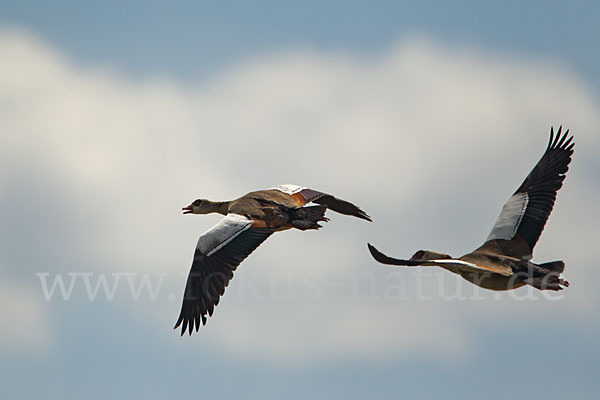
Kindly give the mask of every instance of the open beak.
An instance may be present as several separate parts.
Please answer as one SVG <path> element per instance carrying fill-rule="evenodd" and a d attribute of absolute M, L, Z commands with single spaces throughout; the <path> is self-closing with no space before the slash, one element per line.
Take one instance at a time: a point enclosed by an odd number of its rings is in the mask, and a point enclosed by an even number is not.
<path fill-rule="evenodd" d="M 189 206 L 182 208 L 183 214 L 193 213 L 192 212 L 192 205 L 189 205 Z"/>

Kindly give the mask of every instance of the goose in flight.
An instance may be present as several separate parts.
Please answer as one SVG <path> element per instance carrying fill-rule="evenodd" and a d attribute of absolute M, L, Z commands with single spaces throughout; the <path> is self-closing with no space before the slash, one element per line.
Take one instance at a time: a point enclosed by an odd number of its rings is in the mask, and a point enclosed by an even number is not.
<path fill-rule="evenodd" d="M 396 259 L 385 255 L 368 243 L 368 248 L 375 260 L 383 264 L 409 266 L 437 266 L 459 275 L 474 284 L 487 289 L 496 290 L 510 290 L 526 285 L 530 285 L 541 290 L 561 290 L 563 286 L 568 287 L 569 283 L 559 277 L 564 269 L 564 261 L 555 261 L 539 264 L 531 262 L 533 250 L 540 236 L 553 207 L 557 192 L 561 187 L 573 153 L 572 136 L 568 137 L 568 130 L 561 135 L 562 125 L 555 136 L 552 127 L 548 146 L 542 157 L 513 195 L 508 200 L 502 210 L 485 243 L 474 251 L 457 259 L 445 254 L 427 250 L 419 250 L 408 260 Z"/>
<path fill-rule="evenodd" d="M 174 328 L 181 326 L 181 336 L 187 329 L 191 336 L 194 327 L 197 332 L 201 324 L 206 325 L 207 315 L 211 316 L 239 264 L 263 242 L 275 232 L 293 228 L 301 230 L 318 229 L 322 227 L 319 223 L 329 221 L 324 215 L 327 209 L 366 220 L 371 221 L 369 215 L 353 204 L 322 192 L 294 185 L 281 185 L 270 189 L 251 192 L 233 201 L 215 202 L 199 198 L 183 209 L 184 214 L 198 214 L 221 213 L 225 218 L 199 237 L 186 284 L 181 312 Z M 303 207 L 312 202 L 318 205 Z"/>

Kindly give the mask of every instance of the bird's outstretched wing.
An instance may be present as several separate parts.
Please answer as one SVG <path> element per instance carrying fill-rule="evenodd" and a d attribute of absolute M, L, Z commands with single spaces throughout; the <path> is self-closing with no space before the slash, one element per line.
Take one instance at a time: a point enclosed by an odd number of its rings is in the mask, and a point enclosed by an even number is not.
<path fill-rule="evenodd" d="M 201 324 L 205 325 L 208 316 L 212 316 L 213 312 L 230 281 L 233 277 L 235 270 L 240 263 L 274 232 L 271 228 L 252 228 L 253 221 L 247 217 L 235 214 L 228 214 L 218 223 L 200 237 L 194 255 L 192 266 L 188 276 L 180 315 L 175 325 L 174 330 L 182 325 L 181 336 L 188 330 L 190 336 L 194 328 L 197 332 Z"/>
<path fill-rule="evenodd" d="M 484 244 L 480 249 L 495 246 L 510 250 L 513 256 L 526 258 L 530 257 L 555 203 L 557 192 L 561 187 L 566 175 L 573 151 L 574 143 L 571 143 L 573 138 L 568 136 L 569 130 L 567 130 L 561 135 L 562 125 L 555 136 L 552 127 L 548 146 L 544 154 L 520 186 L 503 207 L 502 211 Z M 500 240 L 513 241 L 513 245 L 495 242 Z"/>
<path fill-rule="evenodd" d="M 372 221 L 369 215 L 357 206 L 347 201 L 337 198 L 332 195 L 308 188 L 290 184 L 280 185 L 273 188 L 289 194 L 298 200 L 300 207 L 310 202 L 327 206 L 328 209 L 343 214 L 357 217 L 368 221 Z"/>
<path fill-rule="evenodd" d="M 440 267 L 457 271 L 474 272 L 491 272 L 502 275 L 510 276 L 512 273 L 509 268 L 496 267 L 484 265 L 480 265 L 470 262 L 453 258 L 434 260 L 404 260 L 387 256 L 378 250 L 372 244 L 368 243 L 369 251 L 375 260 L 383 264 L 392 265 L 403 265 L 407 267 L 416 267 L 420 266 L 427 267 Z"/>
<path fill-rule="evenodd" d="M 444 268 L 453 268 L 457 270 L 472 272 L 490 272 L 499 273 L 503 275 L 509 275 L 511 274 L 503 269 L 492 268 L 457 259 L 420 260 L 408 260 L 392 258 L 382 253 L 373 246 L 368 243 L 368 249 L 375 260 L 383 264 L 405 266 L 436 266 Z"/>

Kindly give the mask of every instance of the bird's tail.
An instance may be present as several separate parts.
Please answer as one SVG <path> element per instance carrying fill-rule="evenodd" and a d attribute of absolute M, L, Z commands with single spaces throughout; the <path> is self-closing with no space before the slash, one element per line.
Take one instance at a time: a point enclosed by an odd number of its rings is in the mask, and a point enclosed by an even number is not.
<path fill-rule="evenodd" d="M 563 261 L 551 261 L 553 262 L 542 263 L 544 264 L 539 264 L 539 267 L 552 271 L 556 272 L 560 274 L 564 271 L 565 265 Z"/>
<path fill-rule="evenodd" d="M 327 206 L 321 205 L 317 206 L 312 206 L 299 208 L 291 210 L 291 218 L 289 222 L 292 226 L 301 230 L 318 229 L 322 227 L 318 222 L 326 222 L 330 220 L 324 216 Z"/>
<path fill-rule="evenodd" d="M 523 280 L 526 283 L 540 290 L 553 290 L 557 291 L 569 286 L 569 282 L 561 278 L 560 274 L 564 271 L 565 265 L 563 261 L 553 261 L 533 266 L 535 267 L 530 272 L 530 276 Z"/>

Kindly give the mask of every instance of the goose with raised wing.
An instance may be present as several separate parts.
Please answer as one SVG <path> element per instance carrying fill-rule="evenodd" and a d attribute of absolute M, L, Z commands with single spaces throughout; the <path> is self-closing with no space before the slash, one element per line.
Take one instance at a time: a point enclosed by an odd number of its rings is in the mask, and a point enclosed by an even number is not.
<path fill-rule="evenodd" d="M 215 202 L 199 198 L 183 209 L 184 214 L 201 214 L 218 213 L 225 215 L 223 219 L 200 237 L 197 243 L 191 268 L 188 276 L 180 315 L 175 325 L 175 329 L 181 326 L 181 335 L 187 330 L 191 336 L 194 327 L 197 332 L 199 327 L 206 324 L 207 316 L 211 316 L 239 264 L 263 242 L 275 232 L 295 228 L 301 230 L 318 229 L 322 227 L 319 223 L 329 221 L 325 216 L 326 209 L 370 221 L 369 215 L 355 205 L 325 193 L 295 185 L 282 185 L 269 189 L 252 192 L 232 201 Z M 305 206 L 309 203 L 318 204 L 311 206 Z"/>
<path fill-rule="evenodd" d="M 383 264 L 407 266 L 437 266 L 459 275 L 470 282 L 484 288 L 494 290 L 508 290 L 529 285 L 541 290 L 560 290 L 570 284 L 559 276 L 565 268 L 562 260 L 536 264 L 531 261 L 534 248 L 542 232 L 555 203 L 557 192 L 562 186 L 573 152 L 574 144 L 568 130 L 562 134 L 562 125 L 555 136 L 551 127 L 550 139 L 545 153 L 516 191 L 505 204 L 485 243 L 474 251 L 459 258 L 453 258 L 447 254 L 426 250 L 417 251 L 409 260 L 398 259 L 386 256 L 369 243 L 368 247 L 374 259 Z"/>

